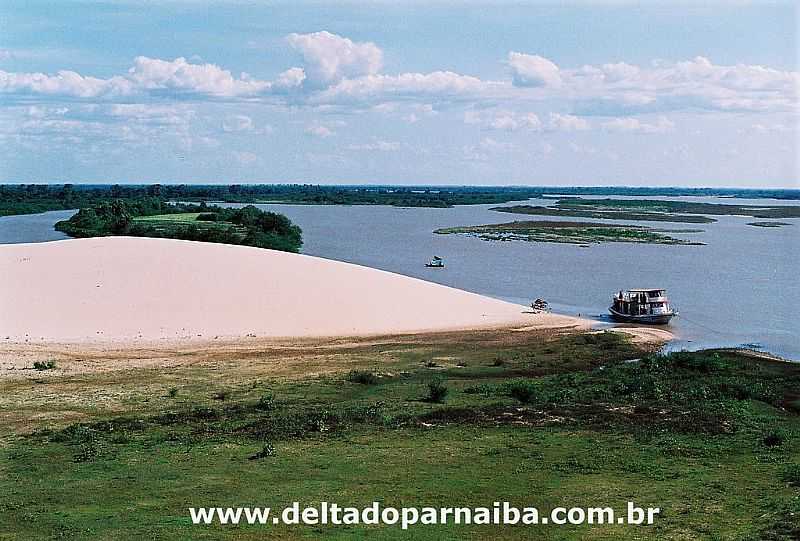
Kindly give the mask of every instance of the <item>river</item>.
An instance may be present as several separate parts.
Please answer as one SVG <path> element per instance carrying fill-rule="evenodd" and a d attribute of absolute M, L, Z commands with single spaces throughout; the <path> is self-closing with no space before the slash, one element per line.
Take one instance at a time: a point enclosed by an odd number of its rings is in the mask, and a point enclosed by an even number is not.
<path fill-rule="evenodd" d="M 666 288 L 680 314 L 669 326 L 677 336 L 670 349 L 722 346 L 748 346 L 800 361 L 800 328 L 794 306 L 800 301 L 800 286 L 796 274 L 800 266 L 800 220 L 784 219 L 794 225 L 778 228 L 762 228 L 745 225 L 755 218 L 735 216 L 714 216 L 718 222 L 706 224 L 612 221 L 608 223 L 631 223 L 671 229 L 703 229 L 702 233 L 671 235 L 705 242 L 704 246 L 617 243 L 593 244 L 586 248 L 568 244 L 484 241 L 470 236 L 432 234 L 436 228 L 506 222 L 524 218 L 489 210 L 492 205 L 462 206 L 448 209 L 399 208 L 384 206 L 332 206 L 265 204 L 258 207 L 283 213 L 304 229 L 303 253 L 372 267 L 408 275 L 526 305 L 538 297 L 548 300 L 555 312 L 588 316 L 607 323 L 606 311 L 613 293 L 621 289 L 640 287 Z M 52 224 L 70 214 L 68 210 L 37 215 L 0 218 L 0 242 L 37 242 L 65 237 L 52 229 Z M 696 197 L 682 200 L 761 205 L 793 204 L 797 202 Z M 428 269 L 424 265 L 432 255 L 442 256 L 447 263 L 445 269 Z M 532 200 L 530 204 L 547 204 L 549 200 Z"/>

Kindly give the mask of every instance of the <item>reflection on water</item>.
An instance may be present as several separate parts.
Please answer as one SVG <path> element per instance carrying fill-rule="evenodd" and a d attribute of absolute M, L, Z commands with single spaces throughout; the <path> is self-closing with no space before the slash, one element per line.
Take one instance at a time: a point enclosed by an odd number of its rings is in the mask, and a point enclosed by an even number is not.
<path fill-rule="evenodd" d="M 408 209 L 380 206 L 269 205 L 258 207 L 283 213 L 304 229 L 304 253 L 392 271 L 523 304 L 540 297 L 549 301 L 554 311 L 593 317 L 604 322 L 613 292 L 634 287 L 668 288 L 671 300 L 681 314 L 669 326 L 680 337 L 672 347 L 736 346 L 746 344 L 800 360 L 800 326 L 797 322 L 795 304 L 800 302 L 800 286 L 793 275 L 800 266 L 800 220 L 787 220 L 795 225 L 779 228 L 759 228 L 745 225 L 754 218 L 733 216 L 715 216 L 719 222 L 708 224 L 681 224 L 616 221 L 608 223 L 637 223 L 654 227 L 705 229 L 703 233 L 673 235 L 705 242 L 706 246 L 682 246 L 610 243 L 581 248 L 577 245 L 517 242 L 491 242 L 463 236 L 431 234 L 436 228 L 504 222 L 526 218 L 494 212 L 486 205 L 441 209 L 419 208 Z M 64 237 L 56 232 L 32 231 L 31 217 L 0 218 L 0 242 L 18 242 L 27 235 L 19 228 L 28 230 L 30 241 Z M 707 198 L 691 198 L 698 201 L 764 205 L 796 202 Z M 425 263 L 434 255 L 443 256 L 447 264 L 444 269 L 426 268 Z M 39 215 L 45 227 L 66 216 Z M 547 204 L 546 200 L 534 200 L 531 204 Z"/>

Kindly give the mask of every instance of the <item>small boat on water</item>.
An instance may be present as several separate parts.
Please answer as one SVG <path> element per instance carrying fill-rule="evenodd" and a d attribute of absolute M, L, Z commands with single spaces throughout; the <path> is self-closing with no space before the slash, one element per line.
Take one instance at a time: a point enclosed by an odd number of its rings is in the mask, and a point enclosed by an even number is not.
<path fill-rule="evenodd" d="M 664 289 L 633 289 L 619 292 L 613 296 L 613 304 L 609 309 L 612 319 L 632 323 L 655 324 L 667 324 L 677 313 L 672 307 Z"/>
<path fill-rule="evenodd" d="M 424 266 L 431 268 L 444 268 L 444 261 L 441 257 L 437 256 L 435 256 Z"/>

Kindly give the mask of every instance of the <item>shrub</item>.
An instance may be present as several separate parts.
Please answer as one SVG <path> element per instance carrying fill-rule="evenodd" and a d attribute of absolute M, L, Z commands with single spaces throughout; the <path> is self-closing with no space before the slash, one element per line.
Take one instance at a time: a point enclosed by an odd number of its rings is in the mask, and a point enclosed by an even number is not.
<path fill-rule="evenodd" d="M 168 390 L 168 396 L 169 398 L 173 398 L 177 397 L 178 393 L 178 389 L 173 387 Z"/>
<path fill-rule="evenodd" d="M 443 379 L 437 378 L 428 382 L 427 386 L 428 388 L 428 395 L 426 398 L 427 401 L 435 403 L 439 403 L 443 402 L 448 393 L 448 388 L 445 384 Z"/>
<path fill-rule="evenodd" d="M 271 443 L 267 443 L 261 450 L 254 454 L 248 457 L 249 460 L 256 460 L 275 456 L 276 452 L 275 448 Z"/>
<path fill-rule="evenodd" d="M 35 361 L 33 364 L 34 369 L 38 371 L 43 371 L 57 368 L 56 367 L 56 362 L 53 360 L 49 360 L 45 361 Z"/>
<path fill-rule="evenodd" d="M 229 392 L 225 390 L 221 391 L 219 391 L 214 394 L 212 398 L 215 400 L 219 400 L 222 401 L 226 400 L 229 396 Z"/>
<path fill-rule="evenodd" d="M 352 383 L 356 383 L 360 384 L 369 385 L 376 383 L 378 377 L 372 372 L 364 370 L 351 370 L 348 374 L 346 380 Z"/>
<path fill-rule="evenodd" d="M 88 462 L 92 461 L 100 455 L 100 449 L 97 444 L 93 442 L 89 442 L 81 445 L 78 451 L 73 458 L 74 462 Z"/>
<path fill-rule="evenodd" d="M 524 404 L 531 402 L 534 397 L 535 393 L 534 387 L 531 383 L 523 381 L 515 381 L 509 387 L 509 395 Z"/>
<path fill-rule="evenodd" d="M 786 467 L 781 476 L 782 480 L 786 482 L 790 485 L 800 487 L 800 464 L 791 464 Z"/>
<path fill-rule="evenodd" d="M 263 411 L 269 411 L 275 409 L 275 402 L 273 393 L 268 393 L 261 396 L 256 404 L 256 408 Z"/>
<path fill-rule="evenodd" d="M 497 359 L 494 359 L 491 365 L 491 366 L 496 367 L 504 366 L 505 362 L 504 360 L 500 358 L 495 358 Z"/>
<path fill-rule="evenodd" d="M 771 430 L 765 434 L 762 438 L 761 443 L 766 447 L 777 447 L 783 445 L 788 439 L 786 435 L 783 431 L 779 430 Z"/>

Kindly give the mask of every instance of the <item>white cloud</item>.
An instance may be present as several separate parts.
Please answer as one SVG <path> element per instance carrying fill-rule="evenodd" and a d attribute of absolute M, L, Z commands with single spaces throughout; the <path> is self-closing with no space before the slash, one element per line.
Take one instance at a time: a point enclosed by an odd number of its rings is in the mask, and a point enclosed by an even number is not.
<path fill-rule="evenodd" d="M 195 93 L 212 96 L 229 97 L 255 94 L 268 89 L 271 85 L 267 82 L 254 80 L 243 72 L 239 78 L 235 78 L 230 71 L 225 70 L 214 64 L 191 64 L 181 57 L 168 61 L 140 56 L 134 60 L 134 65 L 129 71 L 127 77 L 136 88 L 153 91 L 158 90 Z"/>
<path fill-rule="evenodd" d="M 335 132 L 330 128 L 326 126 L 318 124 L 314 124 L 306 127 L 305 131 L 306 135 L 322 138 L 326 138 L 335 135 Z"/>
<path fill-rule="evenodd" d="M 797 131 L 799 126 L 796 124 L 793 126 L 781 123 L 772 123 L 768 124 L 758 123 L 752 125 L 751 128 L 754 131 L 758 133 L 767 133 L 771 132 L 775 133 Z"/>
<path fill-rule="evenodd" d="M 511 68 L 513 79 L 513 85 L 523 87 L 557 87 L 562 83 L 559 67 L 551 61 L 543 57 L 536 55 L 532 55 L 516 52 L 510 52 L 508 56 L 508 63 Z"/>
<path fill-rule="evenodd" d="M 382 51 L 372 42 L 359 43 L 326 31 L 307 34 L 292 33 L 286 38 L 290 45 L 302 54 L 305 64 L 305 74 L 310 84 L 316 87 L 325 87 L 338 82 L 345 78 L 351 78 L 378 73 L 382 65 Z"/>
<path fill-rule="evenodd" d="M 469 110 L 464 113 L 464 122 L 467 124 L 477 124 L 486 129 L 510 131 L 516 131 L 522 129 L 534 131 L 539 131 L 544 127 L 537 114 L 531 112 L 521 113 L 505 110 L 493 111 L 495 110 L 483 111 L 479 111 Z"/>
<path fill-rule="evenodd" d="M 224 132 L 249 132 L 254 130 L 254 124 L 252 120 L 249 116 L 238 114 L 240 115 L 231 115 L 222 120 L 222 128 Z"/>
<path fill-rule="evenodd" d="M 590 129 L 590 124 L 586 119 L 576 116 L 568 114 L 550 113 L 547 125 L 547 129 L 553 131 L 584 131 Z"/>
<path fill-rule="evenodd" d="M 615 118 L 602 124 L 603 128 L 609 131 L 626 132 L 638 132 L 648 134 L 663 133 L 674 130 L 675 124 L 664 116 L 660 116 L 653 122 L 649 123 L 640 121 L 639 119 L 630 117 L 620 118 Z"/>
<path fill-rule="evenodd" d="M 273 84 L 272 86 L 273 90 L 282 91 L 289 91 L 300 88 L 306 78 L 305 70 L 303 68 L 293 67 L 281 73 Z"/>
<path fill-rule="evenodd" d="M 100 101 L 124 103 L 190 100 L 229 100 L 317 107 L 326 106 L 365 110 L 377 104 L 404 103 L 406 108 L 398 117 L 413 123 L 429 112 L 407 109 L 410 105 L 443 107 L 453 104 L 480 105 L 497 102 L 516 112 L 481 121 L 487 129 L 507 130 L 530 129 L 587 129 L 587 121 L 556 118 L 544 123 L 531 113 L 519 113 L 536 102 L 584 116 L 593 115 L 620 117 L 642 114 L 662 114 L 677 111 L 765 112 L 797 111 L 800 74 L 757 65 L 716 65 L 704 56 L 676 63 L 657 62 L 645 67 L 619 62 L 567 69 L 539 55 L 511 51 L 506 59 L 511 71 L 511 80 L 493 81 L 449 71 L 389 74 L 381 73 L 382 51 L 372 42 L 357 42 L 322 30 L 311 34 L 290 34 L 286 41 L 303 56 L 304 66 L 287 68 L 272 81 L 259 80 L 242 73 L 237 76 L 230 71 L 212 63 L 194 63 L 182 57 L 168 60 L 138 56 L 127 72 L 103 79 L 65 70 L 53 74 L 0 72 L 0 93 L 10 97 L 8 103 L 20 103 L 15 97 L 28 101 Z M 608 125 L 610 130 L 665 130 L 663 126 L 636 128 L 631 122 Z"/>
<path fill-rule="evenodd" d="M 492 83 L 486 83 L 475 77 L 444 71 L 438 71 L 426 74 L 418 73 L 404 73 L 396 76 L 386 75 L 370 75 L 353 79 L 345 79 L 312 97 L 314 102 L 346 102 L 394 99 L 406 99 L 455 98 L 478 94 Z"/>
<path fill-rule="evenodd" d="M 362 144 L 352 144 L 345 147 L 349 150 L 354 151 L 376 151 L 387 152 L 400 150 L 401 146 L 399 142 L 393 142 L 381 140 L 375 140 L 371 142 Z"/>
<path fill-rule="evenodd" d="M 249 165 L 257 161 L 258 161 L 258 156 L 252 152 L 242 151 L 233 151 L 232 154 L 235 160 L 242 165 Z"/>

